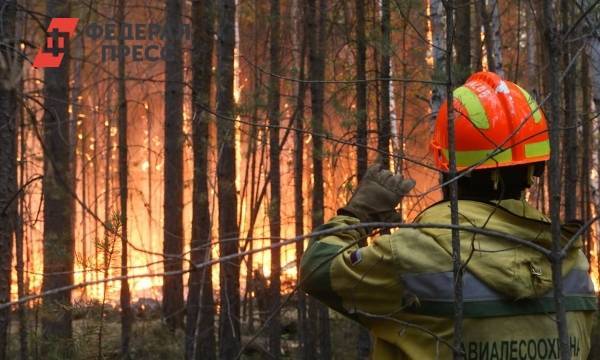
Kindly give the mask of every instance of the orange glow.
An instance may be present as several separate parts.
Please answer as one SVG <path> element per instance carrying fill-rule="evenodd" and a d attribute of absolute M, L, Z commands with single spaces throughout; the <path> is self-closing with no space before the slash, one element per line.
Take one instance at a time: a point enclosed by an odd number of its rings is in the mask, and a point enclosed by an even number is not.
<path fill-rule="evenodd" d="M 78 151 L 74 191 L 83 203 L 84 193 L 86 209 L 76 202 L 74 219 L 75 243 L 74 283 L 98 281 L 120 275 L 120 239 L 104 228 L 116 226 L 112 219 L 119 209 L 118 176 L 117 111 L 115 90 L 107 85 L 96 85 L 90 90 L 85 86 L 76 108 Z M 157 81 L 139 84 L 128 80 L 127 98 L 135 102 L 128 106 L 129 184 L 128 212 L 129 270 L 130 275 L 159 275 L 164 272 L 162 260 L 164 204 L 164 86 L 162 69 L 144 75 Z M 260 207 L 250 202 L 264 186 L 268 173 L 268 129 L 257 127 L 255 153 L 248 152 L 250 127 L 236 120 L 234 127 L 236 151 L 236 189 L 238 193 L 240 248 L 246 243 L 248 233 L 253 239 L 244 250 L 263 248 L 270 246 L 269 215 L 270 196 L 268 186 Z M 355 148 L 325 141 L 325 151 L 328 155 L 324 160 L 325 218 L 330 217 L 350 196 L 348 189 L 355 187 L 356 179 L 352 177 L 356 162 Z M 24 238 L 28 247 L 25 259 L 27 289 L 30 294 L 41 291 L 43 275 L 43 226 L 42 183 L 37 181 L 28 186 L 24 195 L 27 214 Z M 188 268 L 192 221 L 193 157 L 190 134 L 193 115 L 189 87 L 185 89 L 184 124 L 184 176 L 183 217 L 186 258 L 184 269 Z M 293 155 L 295 150 L 292 132 L 281 150 L 281 237 L 286 240 L 295 236 L 294 211 Z M 216 162 L 218 150 L 215 144 L 215 122 L 213 118 L 210 123 L 209 176 L 208 194 L 213 244 L 217 244 L 218 214 L 216 186 Z M 43 149 L 34 132 L 30 128 L 25 134 L 25 153 L 19 153 L 19 159 L 25 159 L 24 179 L 29 179 L 43 172 Z M 240 51 L 236 45 L 234 60 L 234 99 L 245 117 L 253 81 L 239 61 Z M 303 136 L 304 146 L 304 232 L 311 230 L 312 165 L 311 160 L 311 134 Z M 100 300 L 105 296 L 110 303 L 119 303 L 120 282 L 112 281 L 106 284 L 96 284 L 73 292 L 73 300 Z M 413 158 L 428 162 L 428 146 L 422 145 L 429 135 L 429 127 L 422 130 L 408 121 L 404 129 L 411 129 L 411 138 L 401 142 L 403 151 Z M 133 301 L 143 298 L 162 299 L 162 276 L 149 276 L 129 280 Z M 290 291 L 297 278 L 295 244 L 281 247 L 282 292 Z M 415 193 L 426 191 L 438 182 L 437 174 L 425 168 L 404 162 L 404 174 L 418 181 Z M 439 199 L 439 191 L 423 197 L 406 197 L 403 201 L 403 217 L 409 221 L 424 208 Z M 265 251 L 253 254 L 250 270 L 258 270 L 268 279 L 271 273 L 271 252 Z M 287 95 L 295 93 L 295 84 L 282 83 L 282 124 L 286 124 L 296 105 Z M 349 134 L 350 130 L 341 128 L 340 115 L 328 108 L 325 127 L 328 134 Z M 25 64 L 25 78 L 36 79 L 27 83 L 30 93 L 41 93 L 43 71 L 38 71 Z M 376 148 L 374 106 L 370 104 L 369 147 Z M 247 266 L 244 257 L 240 270 L 242 290 L 246 287 Z M 212 266 L 213 286 L 219 290 L 219 264 Z M 428 109 L 409 104 L 407 114 L 424 114 Z M 30 101 L 30 105 L 40 122 L 43 112 L 38 103 Z M 428 66 L 433 66 L 432 48 L 428 45 L 424 57 Z M 600 289 L 598 268 L 591 266 L 595 288 Z M 598 244 L 596 240 L 592 246 L 592 263 L 596 265 Z M 426 40 L 432 41 L 431 22 L 426 21 Z M 219 245 L 211 246 L 212 260 L 219 257 Z M 16 275 L 13 271 L 12 297 L 17 298 Z M 357 109 L 353 99 L 344 103 L 345 109 Z M 264 105 L 257 113 L 260 120 L 266 119 Z M 132 79 L 138 77 L 133 66 L 127 66 Z M 428 97 L 429 88 L 424 86 L 419 96 Z M 257 211 L 256 220 L 251 224 L 250 213 Z M 374 151 L 369 151 L 369 160 L 373 161 L 376 155 Z M 431 15 L 430 0 L 426 7 L 427 17 Z M 250 163 L 251 156 L 257 156 L 253 169 Z M 305 114 L 308 125 L 310 118 L 310 109 Z M 592 230 L 595 239 L 598 230 L 595 226 Z M 334 90 L 334 84 L 328 84 L 328 90 Z M 247 120 L 237 113 L 237 120 Z M 187 286 L 187 274 L 183 281 Z M 250 190 L 252 180 L 255 188 Z M 109 246 L 105 247 L 105 237 Z M 242 194 L 245 185 L 248 189 Z"/>

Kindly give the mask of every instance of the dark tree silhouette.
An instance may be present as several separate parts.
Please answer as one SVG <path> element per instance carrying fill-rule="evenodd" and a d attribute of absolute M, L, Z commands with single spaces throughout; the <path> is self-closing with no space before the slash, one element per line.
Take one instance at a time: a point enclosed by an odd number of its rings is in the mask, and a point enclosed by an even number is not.
<path fill-rule="evenodd" d="M 193 47 L 192 52 L 192 66 L 193 74 L 192 91 L 193 121 L 194 181 L 192 205 L 193 209 L 191 253 L 191 262 L 200 263 L 210 259 L 211 224 L 209 209 L 208 176 L 209 117 L 207 110 L 210 106 L 214 24 L 214 6 L 212 0 L 202 0 L 192 2 Z M 215 315 L 211 267 L 191 271 L 188 286 L 186 329 L 186 360 L 198 360 L 202 359 L 211 360 L 216 359 L 216 347 L 214 323 Z"/>
<path fill-rule="evenodd" d="M 306 4 L 302 1 L 298 1 L 294 10 L 300 15 L 296 21 L 296 44 L 300 46 L 300 52 L 298 60 L 299 76 L 300 81 L 297 84 L 296 106 L 294 124 L 298 130 L 294 134 L 294 168 L 293 172 L 294 176 L 294 223 L 296 236 L 304 234 L 304 199 L 303 194 L 304 152 L 304 139 L 303 135 L 304 123 L 304 112 L 306 88 L 305 77 L 307 43 L 306 39 L 307 35 L 305 18 L 306 14 Z M 307 334 L 306 301 L 306 295 L 302 292 L 297 292 L 298 304 L 297 302 L 298 317 L 299 359 L 307 359 L 309 355 L 306 350 L 308 333 Z M 296 252 L 296 264 L 297 274 L 300 270 L 300 263 L 304 250 L 304 241 L 296 243 L 295 254 Z"/>
<path fill-rule="evenodd" d="M 14 71 L 21 71 L 16 67 L 15 34 L 16 0 L 1 0 L 0 5 L 0 21 L 2 25 L 0 32 L 0 41 L 3 45 L 0 51 L 0 56 L 8 66 L 4 66 L 0 72 L 0 302 L 4 303 L 10 301 L 11 275 L 13 233 L 16 226 L 16 208 L 17 202 L 15 198 L 16 192 L 16 180 L 17 172 L 16 168 L 17 110 L 16 85 L 12 79 Z M 0 311 L 0 359 L 5 359 L 7 355 L 8 339 L 10 324 L 10 307 Z"/>
<path fill-rule="evenodd" d="M 360 81 L 366 79 L 366 13 L 365 0 L 355 0 L 356 24 L 356 78 L 358 81 L 356 85 L 356 119 L 357 123 L 356 130 L 356 150 L 357 154 L 356 165 L 356 179 L 357 183 L 363 178 L 368 166 L 367 139 L 368 122 L 367 85 L 366 81 Z M 360 326 L 357 352 L 360 358 L 367 358 L 370 351 L 370 336 L 368 330 Z"/>
<path fill-rule="evenodd" d="M 117 93 L 118 115 L 118 150 L 119 154 L 118 161 L 119 185 L 120 217 L 119 223 L 120 227 L 121 249 L 121 276 L 128 276 L 128 162 L 128 150 L 127 137 L 128 133 L 127 114 L 128 108 L 126 90 L 126 65 L 124 56 L 119 56 L 118 63 L 118 82 Z M 131 332 L 133 317 L 131 307 L 131 295 L 128 281 L 125 279 L 121 281 L 120 295 L 121 315 L 121 356 L 126 359 L 130 356 L 129 352 Z M 124 32 L 126 0 L 118 0 L 117 16 L 119 40 L 119 45 L 124 46 L 125 33 Z"/>
<path fill-rule="evenodd" d="M 544 0 L 542 3 L 544 20 L 543 25 L 543 35 L 544 45 L 549 55 L 547 72 L 549 81 L 547 90 L 550 92 L 548 118 L 550 148 L 549 173 L 550 214 L 552 237 L 552 279 L 556 313 L 555 317 L 558 332 L 560 353 L 561 359 L 570 359 L 569 339 L 567 328 L 565 304 L 563 295 L 562 260 L 559 255 L 561 248 L 561 239 L 560 204 L 561 197 L 560 160 L 560 136 L 559 131 L 561 115 L 560 106 L 560 84 L 558 74 L 560 70 L 560 57 L 561 53 L 560 42 L 560 36 L 554 14 L 555 0 Z"/>
<path fill-rule="evenodd" d="M 383 165 L 388 169 L 390 165 L 389 151 L 391 136 L 390 89 L 391 65 L 390 67 L 391 55 L 391 35 L 390 12 L 390 0 L 381 0 L 381 37 L 380 52 L 381 56 L 380 61 L 380 76 L 381 80 L 379 89 L 380 107 L 380 116 L 378 120 L 378 141 L 377 146 Z"/>
<path fill-rule="evenodd" d="M 268 115 L 270 128 L 269 132 L 271 201 L 269 212 L 269 217 L 271 244 L 275 245 L 280 241 L 281 229 L 281 216 L 280 212 L 281 202 L 280 158 L 279 132 L 280 120 L 280 82 L 278 77 L 272 75 L 269 80 L 268 109 Z M 281 322 L 280 315 L 281 293 L 281 247 L 274 247 L 271 252 L 271 281 L 269 286 L 271 311 L 273 317 L 269 329 L 269 344 L 271 355 L 279 360 L 281 351 Z M 270 0 L 270 21 L 271 25 L 270 48 L 270 70 L 272 74 L 280 74 L 280 4 L 279 0 Z"/>
<path fill-rule="evenodd" d="M 219 245 L 221 257 L 239 252 L 239 243 L 235 241 L 222 241 L 239 237 L 237 221 L 237 202 L 235 181 L 236 177 L 235 136 L 234 124 L 230 119 L 234 118 L 235 110 L 233 91 L 234 69 L 235 27 L 236 5 L 234 0 L 218 0 L 218 24 L 217 69 L 217 114 L 222 117 L 217 118 L 217 145 L 219 149 L 217 168 L 219 219 Z M 240 349 L 241 338 L 239 321 L 240 317 L 239 272 L 240 259 L 236 258 L 221 263 L 220 272 L 219 350 L 219 357 L 223 359 L 231 359 L 236 357 Z"/>
<path fill-rule="evenodd" d="M 74 203 L 70 192 L 73 184 L 73 168 L 71 163 L 73 147 L 71 136 L 64 136 L 71 133 L 68 109 L 69 89 L 69 55 L 67 50 L 60 67 L 44 69 L 44 135 L 43 140 L 45 149 L 43 189 L 44 205 L 44 275 L 42 287 L 44 291 L 73 284 L 73 259 L 74 245 L 73 222 Z M 43 304 L 45 309 L 42 316 L 43 353 L 58 356 L 69 356 L 72 350 L 70 344 L 72 336 L 71 291 L 65 291 L 43 298 Z M 62 17 L 69 17 L 70 13 L 69 3 L 58 0 L 47 0 L 47 18 Z"/>
<path fill-rule="evenodd" d="M 576 72 L 576 66 L 572 66 L 567 72 L 565 76 L 563 85 L 564 103 L 564 135 L 562 139 L 564 174 L 563 190 L 565 219 L 570 220 L 577 218 L 577 205 L 578 193 L 577 188 L 578 182 L 578 166 L 577 155 L 579 144 L 577 140 L 578 126 L 579 118 L 575 115 L 577 111 L 576 106 L 576 83 L 577 79 Z M 570 27 L 572 7 L 572 1 L 560 0 L 561 20 L 561 26 L 564 32 Z M 568 41 L 564 43 L 562 58 L 562 67 L 566 69 L 573 57 L 575 48 L 573 41 Z"/>
<path fill-rule="evenodd" d="M 470 40 L 472 36 L 471 21 L 471 1 L 466 0 L 456 1 L 456 7 L 455 11 L 456 17 L 456 34 L 455 38 L 456 60 L 456 84 L 463 84 L 471 73 L 471 42 Z"/>
<path fill-rule="evenodd" d="M 357 98 L 356 102 L 357 132 L 357 180 L 360 180 L 366 172 L 368 160 L 367 151 L 367 132 L 368 128 L 367 121 L 368 112 L 367 105 L 367 83 L 359 80 L 366 80 L 366 41 L 365 0 L 356 0 L 355 5 L 357 21 L 356 28 L 356 46 L 357 50 L 356 61 L 356 78 L 360 81 L 356 84 Z"/>
<path fill-rule="evenodd" d="M 309 65 L 309 80 L 317 80 L 310 83 L 311 101 L 311 110 L 312 114 L 311 123 L 312 132 L 317 135 L 312 138 L 313 187 L 312 208 L 312 224 L 313 229 L 324 223 L 323 159 L 324 155 L 323 140 L 319 135 L 323 135 L 324 105 L 324 83 L 317 81 L 325 78 L 325 40 L 326 32 L 325 25 L 327 0 L 318 0 L 319 8 L 314 0 L 307 1 L 308 13 L 307 19 L 308 29 Z M 307 351 L 311 351 L 318 338 L 320 357 L 326 359 L 331 358 L 331 346 L 328 309 L 313 300 L 309 305 L 309 319 L 318 316 L 318 330 L 310 329 L 308 334 L 312 339 L 309 343 Z"/>
<path fill-rule="evenodd" d="M 183 59 L 181 41 L 182 5 L 180 0 L 166 0 L 166 6 L 165 25 L 166 29 L 165 46 L 166 53 L 165 66 L 165 135 L 164 139 L 165 149 L 164 184 L 164 236 L 163 251 L 166 258 L 164 265 L 165 271 L 174 272 L 181 271 L 183 267 L 181 255 L 183 250 L 183 150 Z M 164 276 L 163 285 L 163 315 L 167 324 L 172 331 L 183 324 L 183 314 L 184 307 L 182 274 Z"/>

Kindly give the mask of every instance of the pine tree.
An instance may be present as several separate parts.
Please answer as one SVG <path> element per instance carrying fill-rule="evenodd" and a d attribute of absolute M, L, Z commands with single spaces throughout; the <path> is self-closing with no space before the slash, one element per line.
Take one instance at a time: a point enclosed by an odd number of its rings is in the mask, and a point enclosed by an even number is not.
<path fill-rule="evenodd" d="M 165 66 L 165 131 L 164 142 L 165 146 L 164 187 L 164 236 L 163 251 L 165 258 L 164 268 L 166 272 L 180 272 L 183 268 L 182 254 L 183 250 L 183 144 L 183 60 L 181 38 L 182 0 L 166 0 L 165 26 L 166 34 L 165 47 L 166 51 Z M 183 311 L 184 307 L 182 274 L 164 276 L 163 285 L 163 315 L 168 326 L 172 331 L 183 325 Z"/>
<path fill-rule="evenodd" d="M 194 159 L 194 178 L 192 206 L 193 210 L 192 229 L 191 260 L 194 265 L 207 261 L 211 258 L 211 225 L 209 209 L 208 176 L 209 115 L 206 110 L 210 107 L 211 89 L 214 24 L 214 6 L 212 0 L 201 0 L 192 3 L 192 19 L 193 37 L 192 62 L 193 78 L 192 82 L 193 120 L 192 126 Z M 211 360 L 216 359 L 216 347 L 214 323 L 215 317 L 212 277 L 212 268 L 210 266 L 191 270 L 188 286 L 187 313 L 186 322 L 186 359 L 191 360 L 202 359 Z"/>

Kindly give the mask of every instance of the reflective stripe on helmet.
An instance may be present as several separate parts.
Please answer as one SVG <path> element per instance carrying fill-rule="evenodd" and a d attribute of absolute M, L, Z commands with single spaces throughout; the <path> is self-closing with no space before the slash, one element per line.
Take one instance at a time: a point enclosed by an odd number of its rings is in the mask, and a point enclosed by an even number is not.
<path fill-rule="evenodd" d="M 516 84 L 515 84 L 517 87 L 521 92 L 525 98 L 533 114 L 534 121 L 536 124 L 540 122 L 542 118 L 542 116 L 537 103 L 529 93 L 522 88 Z"/>
<path fill-rule="evenodd" d="M 463 104 L 466 109 L 468 113 L 468 118 L 477 128 L 482 129 L 488 129 L 490 125 L 484 108 L 478 96 L 470 89 L 464 86 L 462 86 L 455 89 L 453 93 L 454 98 L 458 100 Z"/>
<path fill-rule="evenodd" d="M 550 151 L 550 149 L 549 140 L 544 140 L 542 141 L 533 143 L 525 144 L 525 155 L 527 158 L 531 158 L 549 155 Z"/>
<path fill-rule="evenodd" d="M 456 151 L 456 158 L 457 166 L 466 167 L 477 164 L 484 159 L 488 158 L 490 154 L 493 150 L 476 150 L 472 151 Z M 487 165 L 505 162 L 512 161 L 512 153 L 511 149 L 507 149 L 495 155 L 484 162 L 480 165 Z M 449 159 L 448 149 L 442 149 L 443 152 L 446 159 Z"/>

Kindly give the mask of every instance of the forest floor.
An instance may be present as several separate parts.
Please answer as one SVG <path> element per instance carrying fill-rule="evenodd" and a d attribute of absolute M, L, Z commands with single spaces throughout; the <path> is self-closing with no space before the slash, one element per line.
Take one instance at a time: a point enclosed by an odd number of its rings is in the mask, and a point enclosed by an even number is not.
<path fill-rule="evenodd" d="M 97 307 L 87 307 L 74 310 L 74 340 L 72 345 L 73 359 L 119 359 L 120 341 L 120 318 L 117 310 L 109 308 L 102 324 L 99 320 L 99 311 Z M 136 312 L 131 341 L 131 359 L 184 359 L 184 330 L 178 330 L 174 333 L 170 332 L 160 318 L 159 307 L 152 311 Z M 359 325 L 330 310 L 330 323 L 332 342 L 333 359 L 356 359 L 359 329 Z M 282 359 L 298 359 L 298 339 L 295 307 L 289 306 L 282 310 Z M 247 344 L 253 338 L 252 344 L 247 345 L 242 359 L 254 360 L 271 358 L 265 351 L 268 341 L 266 329 L 254 339 L 255 334 L 261 327 L 261 320 L 257 318 L 253 331 L 248 331 L 248 323 L 243 323 L 243 344 Z M 29 311 L 30 319 L 29 351 L 32 359 L 54 360 L 59 358 L 40 353 L 38 335 L 41 327 L 36 319 L 36 311 Z M 17 359 L 19 350 L 18 321 L 15 313 L 12 321 L 8 359 Z M 600 321 L 596 321 L 592 338 L 592 350 L 588 360 L 600 360 Z M 102 325 L 102 356 L 99 358 L 99 333 Z"/>
<path fill-rule="evenodd" d="M 73 314 L 73 322 L 74 334 L 72 348 L 74 359 L 88 360 L 99 359 L 99 333 L 102 326 L 102 359 L 119 359 L 120 343 L 120 319 L 119 312 L 111 307 L 107 308 L 103 323 L 99 319 L 100 312 L 97 306 L 79 307 Z M 182 359 L 184 355 L 184 330 L 178 330 L 174 333 L 170 332 L 160 317 L 160 312 L 156 309 L 152 311 L 137 311 L 131 337 L 131 359 Z M 330 312 L 330 316 L 334 359 L 355 359 L 359 326 L 353 322 L 334 312 Z M 294 306 L 288 306 L 282 310 L 282 359 L 296 359 L 298 354 L 297 314 Z M 38 338 L 42 328 L 34 308 L 29 313 L 29 350 L 31 359 L 55 360 L 60 358 L 41 353 Z M 268 327 L 247 346 L 242 358 L 250 360 L 270 358 L 265 352 L 268 341 Z M 8 358 L 13 359 L 19 358 L 19 326 L 16 313 L 13 313 L 9 339 L 10 339 Z M 261 327 L 261 321 L 257 316 L 253 331 L 249 331 L 246 323 L 242 323 L 243 332 L 242 337 L 243 344 L 247 344 Z"/>

